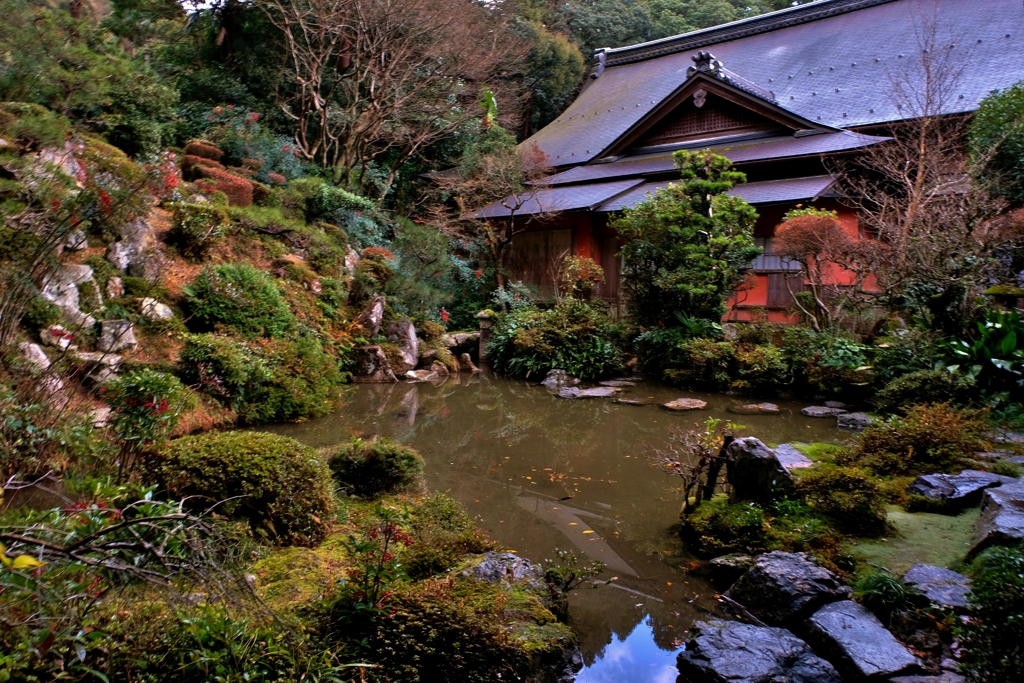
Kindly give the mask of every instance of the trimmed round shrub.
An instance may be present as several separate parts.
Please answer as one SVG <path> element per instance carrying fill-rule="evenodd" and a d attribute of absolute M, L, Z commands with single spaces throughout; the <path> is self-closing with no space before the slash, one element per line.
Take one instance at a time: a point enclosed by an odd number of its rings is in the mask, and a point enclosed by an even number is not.
<path fill-rule="evenodd" d="M 350 442 L 324 450 L 329 467 L 336 483 L 347 491 L 362 498 L 371 498 L 413 487 L 421 481 L 424 465 L 421 456 L 413 449 L 382 438 L 370 442 L 355 438 Z"/>
<path fill-rule="evenodd" d="M 877 394 L 876 408 L 882 412 L 894 412 L 906 405 L 949 402 L 958 405 L 966 405 L 976 393 L 976 387 L 971 379 L 944 369 L 934 369 L 912 372 L 892 380 Z"/>
<path fill-rule="evenodd" d="M 186 303 L 196 325 L 206 331 L 219 324 L 231 327 L 246 337 L 268 336 L 272 337 L 281 335 L 293 322 L 293 317 L 285 301 L 270 276 L 246 263 L 236 264 L 224 264 L 205 268 L 193 282 L 183 290 L 186 297 Z"/>
<path fill-rule="evenodd" d="M 857 468 L 825 465 L 814 468 L 796 480 L 797 492 L 813 510 L 831 517 L 839 528 L 846 532 L 867 535 L 883 534 L 887 527 L 884 497 L 876 484 L 868 477 L 868 473 Z"/>
<path fill-rule="evenodd" d="M 333 508 L 333 500 L 330 473 L 324 461 L 316 451 L 290 438 L 273 434 L 237 431 L 183 437 L 168 444 L 154 461 L 152 474 L 169 495 L 188 499 L 186 505 L 199 511 L 218 503 L 215 511 L 235 519 L 247 522 L 254 536 L 281 545 L 314 546 L 326 536 Z"/>

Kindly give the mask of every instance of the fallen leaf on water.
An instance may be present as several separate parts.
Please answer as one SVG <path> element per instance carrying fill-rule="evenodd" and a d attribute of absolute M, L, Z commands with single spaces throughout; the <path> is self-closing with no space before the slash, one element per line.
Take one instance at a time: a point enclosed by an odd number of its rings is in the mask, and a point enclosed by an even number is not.
<path fill-rule="evenodd" d="M 596 533 L 592 530 L 585 530 L 581 533 L 586 534 L 591 534 Z"/>
<path fill-rule="evenodd" d="M 579 524 L 576 522 L 570 522 L 569 525 L 571 526 L 575 526 Z"/>

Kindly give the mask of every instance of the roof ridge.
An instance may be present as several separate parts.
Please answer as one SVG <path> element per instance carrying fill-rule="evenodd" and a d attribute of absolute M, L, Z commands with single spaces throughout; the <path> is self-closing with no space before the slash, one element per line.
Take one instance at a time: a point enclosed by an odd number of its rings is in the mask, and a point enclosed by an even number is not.
<path fill-rule="evenodd" d="M 600 48 L 594 53 L 603 56 L 602 67 L 611 67 L 636 62 L 703 47 L 784 28 L 897 1 L 893 0 L 817 0 L 809 3 L 750 18 L 740 20 L 679 35 L 619 48 Z"/>

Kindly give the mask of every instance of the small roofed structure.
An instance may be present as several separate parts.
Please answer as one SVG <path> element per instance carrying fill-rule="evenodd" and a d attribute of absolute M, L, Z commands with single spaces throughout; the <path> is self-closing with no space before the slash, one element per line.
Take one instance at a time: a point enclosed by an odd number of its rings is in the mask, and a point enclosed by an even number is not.
<path fill-rule="evenodd" d="M 771 254 L 772 233 L 787 211 L 800 203 L 837 211 L 844 231 L 862 237 L 857 214 L 842 198 L 832 173 L 838 160 L 890 139 L 877 133 L 904 116 L 891 92 L 892 75 L 922 49 L 919 29 L 925 19 L 958 38 L 947 49 L 962 50 L 965 59 L 961 90 L 942 114 L 970 113 L 992 89 L 1006 88 L 1024 77 L 1024 8 L 1018 0 L 987 0 L 983 4 L 954 0 L 821 0 L 770 14 L 639 45 L 599 50 L 594 70 L 580 95 L 561 116 L 521 144 L 539 151 L 554 170 L 516 212 L 516 220 L 538 219 L 515 238 L 508 262 L 510 278 L 550 288 L 551 261 L 567 251 L 594 258 L 605 270 L 606 281 L 594 291 L 621 312 L 619 243 L 608 219 L 679 177 L 672 155 L 676 150 L 708 150 L 729 158 L 749 179 L 730 192 L 754 205 L 760 214 L 754 237 L 765 252 L 753 262 L 751 284 L 733 297 L 728 319 L 749 319 L 753 309 L 767 309 L 769 320 L 785 320 L 794 295 L 785 275 L 800 267 Z M 508 219 L 509 210 L 496 202 L 476 215 L 495 220 Z"/>

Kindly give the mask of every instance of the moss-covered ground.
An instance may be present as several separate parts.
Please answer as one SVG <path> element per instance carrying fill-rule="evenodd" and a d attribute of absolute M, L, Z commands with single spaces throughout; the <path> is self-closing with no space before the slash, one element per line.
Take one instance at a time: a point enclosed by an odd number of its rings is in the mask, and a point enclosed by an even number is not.
<path fill-rule="evenodd" d="M 893 506 L 886 515 L 895 532 L 876 539 L 853 539 L 844 546 L 844 550 L 869 572 L 883 568 L 900 575 L 915 564 L 922 563 L 943 567 L 954 565 L 962 560 L 975 538 L 975 527 L 980 511 L 976 508 L 967 510 L 956 516 L 920 512 L 910 513 Z"/>

